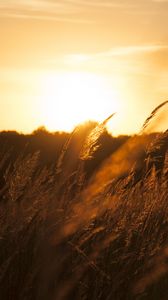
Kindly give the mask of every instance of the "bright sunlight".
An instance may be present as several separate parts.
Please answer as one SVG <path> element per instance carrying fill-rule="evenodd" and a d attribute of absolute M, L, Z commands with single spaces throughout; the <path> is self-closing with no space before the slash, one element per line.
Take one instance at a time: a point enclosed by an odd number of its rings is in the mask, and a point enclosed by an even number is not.
<path fill-rule="evenodd" d="M 41 90 L 42 90 L 42 117 L 44 125 L 50 130 L 71 131 L 77 125 L 89 120 L 102 121 L 112 113 L 118 111 L 120 102 L 118 92 L 112 87 L 110 85 L 106 79 L 89 73 L 63 72 L 59 73 L 50 73 L 44 77 Z"/>

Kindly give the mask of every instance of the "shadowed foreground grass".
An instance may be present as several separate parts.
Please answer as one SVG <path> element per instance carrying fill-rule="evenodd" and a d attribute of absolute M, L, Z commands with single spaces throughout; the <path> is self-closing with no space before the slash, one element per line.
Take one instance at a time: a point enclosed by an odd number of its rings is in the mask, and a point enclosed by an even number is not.
<path fill-rule="evenodd" d="M 95 158 L 102 149 L 100 139 L 104 132 L 102 123 L 100 127 L 95 125 L 83 139 L 79 139 L 81 129 L 77 128 L 70 137 L 66 137 L 66 142 L 62 142 L 62 150 L 51 160 L 44 162 L 40 150 L 25 152 L 25 148 L 21 146 L 22 151 L 17 155 L 13 155 L 15 148 L 13 141 L 13 148 L 8 148 L 8 142 L 1 144 L 0 155 L 1 186 L 0 195 L 0 298 L 4 300 L 60 300 L 67 299 L 78 300 L 143 299 L 167 300 L 168 272 L 168 132 L 150 135 L 143 134 L 129 138 L 124 139 L 121 145 L 112 152 L 107 158 L 98 163 L 100 167 L 94 168 L 94 172 L 88 172 L 89 167 L 93 164 Z M 93 133 L 99 133 L 99 127 L 101 131 L 94 140 Z M 90 136 L 93 140 L 88 143 Z"/>

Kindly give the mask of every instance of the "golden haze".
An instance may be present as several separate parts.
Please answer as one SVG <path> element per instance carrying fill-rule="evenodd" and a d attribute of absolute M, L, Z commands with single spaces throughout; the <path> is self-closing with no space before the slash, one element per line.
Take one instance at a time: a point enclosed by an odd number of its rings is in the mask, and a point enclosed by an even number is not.
<path fill-rule="evenodd" d="M 0 67 L 0 104 L 1 110 L 0 129 L 15 129 L 20 131 L 29 132 L 42 125 L 52 130 L 71 130 L 75 125 L 88 119 L 93 119 L 99 121 L 116 111 L 117 115 L 109 124 L 110 130 L 115 134 L 137 132 L 150 111 L 167 97 L 168 91 L 167 85 L 168 45 L 166 28 L 168 24 L 166 11 L 168 7 L 167 1 L 142 0 L 112 1 L 86 0 L 68 1 L 18 1 L 0 0 L 0 40 L 1 44 Z"/>

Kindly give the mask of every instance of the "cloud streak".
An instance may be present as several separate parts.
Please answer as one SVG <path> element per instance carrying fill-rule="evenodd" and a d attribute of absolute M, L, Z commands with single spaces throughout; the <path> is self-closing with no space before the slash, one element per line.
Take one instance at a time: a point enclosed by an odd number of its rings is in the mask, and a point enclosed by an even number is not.
<path fill-rule="evenodd" d="M 104 75 L 107 72 L 109 74 L 115 74 L 115 78 L 118 75 L 126 76 L 134 74 L 139 76 L 140 75 L 144 76 L 148 75 L 152 76 L 160 76 L 159 74 L 167 68 L 166 63 L 163 67 L 161 64 L 160 57 L 162 57 L 168 53 L 168 44 L 162 45 L 156 44 L 150 45 L 137 45 L 118 47 L 114 47 L 106 51 L 91 53 L 76 53 L 61 55 L 49 59 L 45 59 L 40 63 L 44 66 L 48 68 L 54 68 L 59 67 L 65 68 L 68 70 L 80 70 L 86 71 L 91 70 L 96 72 L 101 70 Z"/>
<path fill-rule="evenodd" d="M 82 54 L 76 54 L 66 55 L 65 57 L 65 61 L 75 63 L 75 60 L 77 63 L 81 63 L 84 62 L 98 58 L 118 57 L 133 56 L 142 55 L 150 53 L 160 52 L 161 51 L 168 50 L 168 45 L 157 45 L 152 44 L 154 45 L 136 45 L 119 47 L 115 47 L 107 51 L 97 53 L 89 55 Z"/>
<path fill-rule="evenodd" d="M 5 16 L 19 18 L 29 18 L 38 19 L 55 20 L 72 21 L 73 18 L 80 22 L 80 18 L 77 16 L 82 12 L 86 12 L 86 10 L 99 9 L 103 9 L 108 11 L 108 9 L 124 11 L 135 11 L 140 3 L 139 1 L 136 2 L 128 0 L 127 1 L 119 0 L 107 0 L 103 1 L 101 0 L 62 0 L 58 1 L 50 0 L 24 0 L 20 1 L 18 0 L 0 0 L 1 16 Z M 90 20 L 85 19 L 81 21 L 83 22 Z"/>
<path fill-rule="evenodd" d="M 168 3 L 168 0 L 152 0 L 152 2 L 161 3 Z"/>
<path fill-rule="evenodd" d="M 53 21 L 53 20 L 57 21 L 72 22 L 79 22 L 81 23 L 89 21 L 78 17 L 74 19 L 74 14 L 75 16 L 79 12 L 79 8 L 76 6 L 72 6 L 71 3 L 65 0 L 59 1 L 58 2 L 50 0 L 46 1 L 47 0 L 24 0 L 20 1 L 16 0 L 4 0 L 6 1 L 0 3 L 1 15 L 3 17 L 17 18 L 26 19 L 49 20 Z"/>
<path fill-rule="evenodd" d="M 100 56 L 125 56 L 134 55 L 145 54 L 154 52 L 158 52 L 159 51 L 168 49 L 168 45 L 134 45 L 130 46 L 122 47 L 117 47 L 109 50 L 109 51 L 103 53 L 97 54 Z"/>
<path fill-rule="evenodd" d="M 3 8 L 15 7 L 16 8 L 26 8 L 43 10 L 44 8 L 48 8 L 50 9 L 55 8 L 59 8 L 58 9 L 63 7 L 65 10 L 66 6 L 67 8 L 72 7 L 81 7 L 79 8 L 86 6 L 91 7 L 89 6 L 98 7 L 110 7 L 114 8 L 131 7 L 135 7 L 136 5 L 129 1 L 124 1 L 120 0 L 116 1 L 117 0 L 112 1 L 92 0 L 62 0 L 55 2 L 57 1 L 49 0 L 21 0 L 23 1 L 15 0 L 4 0 L 4 1 L 0 3 L 0 7 Z"/>
<path fill-rule="evenodd" d="M 74 23 L 89 24 L 93 24 L 94 22 L 94 21 L 86 19 L 78 18 L 70 18 L 57 15 L 59 16 L 56 16 L 35 14 L 31 15 L 22 13 L 13 13 L 7 12 L 2 15 L 2 17 L 9 18 L 23 19 L 27 20 L 32 19 L 30 20 L 49 21 L 55 21 L 69 23 Z"/>

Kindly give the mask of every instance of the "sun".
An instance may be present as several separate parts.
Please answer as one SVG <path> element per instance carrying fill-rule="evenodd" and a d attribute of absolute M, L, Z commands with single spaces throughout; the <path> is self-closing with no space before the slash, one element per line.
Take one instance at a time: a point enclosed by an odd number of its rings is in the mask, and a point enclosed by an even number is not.
<path fill-rule="evenodd" d="M 44 77 L 41 89 L 41 107 L 43 124 L 45 125 L 48 130 L 55 131 L 57 130 L 62 131 L 72 131 L 75 126 L 86 121 L 91 120 L 101 122 L 112 113 L 117 111 L 119 106 L 119 98 L 117 93 L 108 83 L 104 78 L 94 74 L 78 72 L 61 72 L 59 73 L 50 73 Z"/>

